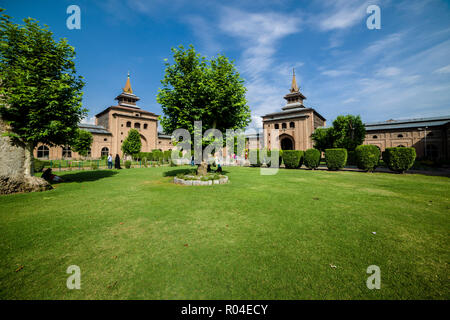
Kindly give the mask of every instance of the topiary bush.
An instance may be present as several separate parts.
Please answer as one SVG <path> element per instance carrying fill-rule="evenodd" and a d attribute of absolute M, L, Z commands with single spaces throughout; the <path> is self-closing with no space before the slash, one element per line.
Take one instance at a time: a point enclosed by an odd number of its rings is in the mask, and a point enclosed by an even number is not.
<path fill-rule="evenodd" d="M 282 161 L 282 150 L 267 150 L 267 156 L 265 157 L 265 161 L 264 161 L 268 167 L 272 167 L 271 158 L 272 152 L 278 151 L 278 156 L 279 154 L 278 161 L 278 168 L 281 165 Z"/>
<path fill-rule="evenodd" d="M 321 153 L 319 150 L 313 148 L 313 149 L 307 149 L 304 155 L 304 163 L 306 167 L 313 170 L 317 168 L 318 167 L 320 163 Z"/>
<path fill-rule="evenodd" d="M 283 152 L 282 156 L 285 167 L 289 169 L 293 169 L 301 167 L 303 160 L 303 151 L 297 150 L 283 150 Z"/>
<path fill-rule="evenodd" d="M 163 153 L 164 158 L 164 162 L 168 163 L 171 158 L 171 151 L 169 150 L 165 151 Z"/>
<path fill-rule="evenodd" d="M 383 152 L 383 160 L 386 166 L 391 170 L 395 172 L 402 173 L 411 168 L 414 163 L 416 156 L 416 152 L 414 148 L 410 147 L 393 147 L 391 148 L 386 148 L 385 152 Z"/>
<path fill-rule="evenodd" d="M 249 157 L 250 165 L 253 167 L 260 167 L 261 165 L 261 163 L 259 157 L 259 149 L 249 150 Z"/>
<path fill-rule="evenodd" d="M 329 170 L 338 170 L 342 168 L 346 165 L 347 157 L 347 150 L 343 148 L 335 148 L 331 149 L 326 149 L 325 152 L 325 156 L 326 164 Z"/>
<path fill-rule="evenodd" d="M 380 150 L 377 146 L 373 145 L 359 145 L 355 150 L 356 164 L 358 168 L 366 171 L 371 172 L 377 167 L 380 159 Z"/>
<path fill-rule="evenodd" d="M 126 161 L 125 162 L 125 166 L 127 169 L 131 168 L 131 162 L 132 161 L 128 160 Z"/>

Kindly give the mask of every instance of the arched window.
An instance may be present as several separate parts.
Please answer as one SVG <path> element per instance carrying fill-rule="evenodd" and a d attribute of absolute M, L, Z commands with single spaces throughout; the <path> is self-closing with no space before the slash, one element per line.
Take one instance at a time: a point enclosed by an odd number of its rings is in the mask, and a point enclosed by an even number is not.
<path fill-rule="evenodd" d="M 378 138 L 377 135 L 372 135 L 374 136 L 371 138 L 376 139 Z"/>
<path fill-rule="evenodd" d="M 433 144 L 427 144 L 426 149 L 426 157 L 429 158 L 434 159 L 438 158 L 439 154 L 439 150 L 438 147 Z"/>
<path fill-rule="evenodd" d="M 402 134 L 398 134 L 397 137 L 399 138 L 403 138 L 403 135 Z"/>
<path fill-rule="evenodd" d="M 279 129 L 279 124 L 275 124 L 275 129 Z"/>
<path fill-rule="evenodd" d="M 404 147 L 406 146 L 399 144 L 401 145 L 396 146 L 399 147 Z"/>
<path fill-rule="evenodd" d="M 107 147 L 103 147 L 101 150 L 101 157 L 105 157 L 106 155 L 106 158 L 109 154 L 109 149 Z"/>
<path fill-rule="evenodd" d="M 70 146 L 64 146 L 62 149 L 62 157 L 65 158 L 71 158 L 72 156 L 71 150 Z"/>
<path fill-rule="evenodd" d="M 43 145 L 41 145 L 37 150 L 37 157 L 40 158 L 44 158 L 48 159 L 49 157 L 49 148 L 47 146 Z"/>
<path fill-rule="evenodd" d="M 287 127 L 286 123 L 282 123 L 282 129 L 286 129 Z"/>
<path fill-rule="evenodd" d="M 140 123 L 136 122 L 134 125 L 134 128 L 139 129 L 140 129 Z"/>
<path fill-rule="evenodd" d="M 131 123 L 129 120 L 126 124 L 127 127 L 131 127 Z"/>
<path fill-rule="evenodd" d="M 290 122 L 289 127 L 291 128 L 295 128 L 295 123 L 294 122 Z"/>

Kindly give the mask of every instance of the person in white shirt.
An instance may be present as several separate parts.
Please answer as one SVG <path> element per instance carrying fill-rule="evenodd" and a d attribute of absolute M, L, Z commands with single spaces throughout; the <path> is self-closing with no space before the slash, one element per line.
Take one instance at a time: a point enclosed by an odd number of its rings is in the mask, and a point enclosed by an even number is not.
<path fill-rule="evenodd" d="M 112 156 L 110 153 L 107 159 L 108 167 L 108 169 L 112 169 L 113 167 Z"/>

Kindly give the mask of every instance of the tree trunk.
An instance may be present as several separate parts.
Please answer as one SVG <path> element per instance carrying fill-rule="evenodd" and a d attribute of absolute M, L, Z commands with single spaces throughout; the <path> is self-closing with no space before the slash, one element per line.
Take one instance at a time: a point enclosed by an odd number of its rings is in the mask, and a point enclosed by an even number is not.
<path fill-rule="evenodd" d="M 24 151 L 25 156 L 24 159 L 24 165 L 23 163 L 24 169 L 24 175 L 29 176 L 34 176 L 34 158 L 33 153 L 34 147 L 31 145 L 27 145 Z"/>
<path fill-rule="evenodd" d="M 7 124 L 0 119 L 0 194 L 7 194 L 19 192 L 23 192 L 42 191 L 51 189 L 51 185 L 43 179 L 39 178 L 33 176 L 33 147 L 31 146 L 25 147 L 13 145 L 10 138 L 2 135 L 8 130 Z"/>

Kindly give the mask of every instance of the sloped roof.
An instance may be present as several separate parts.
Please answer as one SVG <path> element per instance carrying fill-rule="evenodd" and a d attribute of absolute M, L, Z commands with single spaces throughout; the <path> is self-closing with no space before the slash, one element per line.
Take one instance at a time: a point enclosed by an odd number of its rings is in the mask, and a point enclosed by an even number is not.
<path fill-rule="evenodd" d="M 366 123 L 365 125 L 366 131 L 383 130 L 408 128 L 429 127 L 441 126 L 450 123 L 450 116 L 440 116 L 442 117 L 418 118 L 414 119 L 396 120 L 390 120 L 382 122 Z"/>
<path fill-rule="evenodd" d="M 89 124 L 80 124 L 77 126 L 81 129 L 88 131 L 92 133 L 99 134 L 104 134 L 111 135 L 111 134 L 107 129 L 102 126 Z"/>

